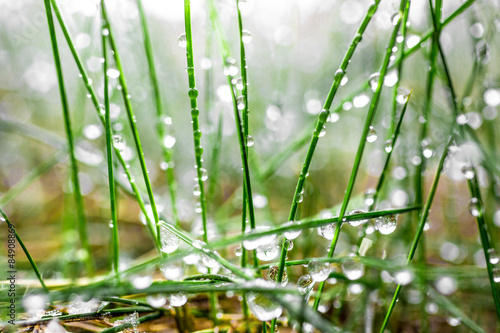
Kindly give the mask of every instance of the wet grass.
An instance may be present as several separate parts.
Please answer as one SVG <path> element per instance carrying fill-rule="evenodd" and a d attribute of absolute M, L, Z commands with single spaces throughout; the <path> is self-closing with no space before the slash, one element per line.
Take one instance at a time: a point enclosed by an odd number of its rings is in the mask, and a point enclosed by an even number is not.
<path fill-rule="evenodd" d="M 487 69 L 494 65 L 494 16 L 484 14 L 474 0 L 465 1 L 444 16 L 442 0 L 427 3 L 427 29 L 411 26 L 414 2 L 402 0 L 389 9 L 378 0 L 366 5 L 355 30 L 343 29 L 345 52 L 324 62 L 317 74 L 324 97 L 319 110 L 314 110 L 291 125 L 282 111 L 297 89 L 310 94 L 309 82 L 287 86 L 286 71 L 268 80 L 278 85 L 272 98 L 266 88 L 268 83 L 251 79 L 267 69 L 256 61 L 252 40 L 263 36 L 249 34 L 245 12 L 250 4 L 242 0 L 223 5 L 211 0 L 206 3 L 206 34 L 199 32 L 199 14 L 190 0 L 184 0 L 181 34 L 170 32 L 185 54 L 185 67 L 165 60 L 163 39 L 141 0 L 128 3 L 138 22 L 130 20 L 142 40 L 127 48 L 123 25 L 103 0 L 98 6 L 95 39 L 99 70 L 89 70 L 88 56 L 80 55 L 78 38 L 70 34 L 75 19 L 60 9 L 57 0 L 44 0 L 48 31 L 56 75 L 65 137 L 47 123 L 22 124 L 9 114 L 0 119 L 2 136 L 33 140 L 53 151 L 0 196 L 2 219 L 26 255 L 29 265 L 17 253 L 17 270 L 21 272 L 14 295 L 0 294 L 1 304 L 18 303 L 16 326 L 4 324 L 6 330 L 62 329 L 73 332 L 93 331 L 112 332 L 128 331 L 237 332 L 450 331 L 461 325 L 463 330 L 482 332 L 498 330 L 500 319 L 500 269 L 495 247 L 498 242 L 498 210 L 495 117 L 486 115 L 499 105 L 494 99 L 499 87 L 487 80 Z M 69 186 L 58 186 L 65 204 L 58 218 L 44 212 L 42 219 L 64 221 L 57 248 L 44 258 L 28 231 L 45 232 L 61 227 L 48 224 L 25 226 L 21 203 L 31 186 L 51 176 L 55 169 L 68 171 Z M 469 52 L 474 53 L 469 79 L 458 78 L 449 64 L 457 60 L 443 46 L 445 28 L 464 15 L 484 20 Z M 79 128 L 91 117 L 82 111 L 87 109 L 106 135 L 94 145 L 106 157 L 100 162 L 78 154 L 88 139 Z M 76 67 L 90 104 L 70 111 L 69 66 Z M 145 83 L 151 103 L 135 101 L 135 80 Z M 145 77 L 136 76 L 130 54 L 140 55 Z M 376 21 L 390 13 L 390 24 L 380 37 Z M 456 214 L 448 207 L 462 205 L 466 197 L 470 216 Z M 415 68 L 428 68 L 421 83 L 410 80 Z M 369 45 L 375 50 L 368 57 L 362 43 L 375 38 L 384 46 Z M 94 192 L 87 193 L 84 172 L 93 178 Z M 375 72 L 354 78 L 359 66 Z M 200 61 L 202 49 L 196 38 L 205 38 L 205 58 Z M 458 220 L 478 241 L 459 231 Z M 453 176 L 454 163 L 461 166 L 460 177 Z M 456 96 L 456 85 L 465 86 L 463 96 Z M 112 113 L 119 103 L 126 115 Z M 487 110 L 475 117 L 472 107 Z M 276 33 L 274 40 L 290 48 Z M 32 271 L 38 280 L 28 280 Z M 234 19 L 227 22 L 228 9 Z M 31 200 L 42 200 L 30 192 Z M 135 173 L 143 177 L 136 183 Z"/>

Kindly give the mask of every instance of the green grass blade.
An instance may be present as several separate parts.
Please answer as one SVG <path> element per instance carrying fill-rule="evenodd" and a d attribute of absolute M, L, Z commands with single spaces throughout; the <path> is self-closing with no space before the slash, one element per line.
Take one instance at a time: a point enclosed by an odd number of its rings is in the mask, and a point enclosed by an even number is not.
<path fill-rule="evenodd" d="M 157 133 L 160 141 L 163 142 L 165 135 L 165 125 L 163 120 L 165 116 L 160 91 L 156 70 L 148 26 L 147 20 L 141 0 L 137 0 L 137 4 L 139 11 L 139 16 L 143 35 L 144 45 L 148 66 L 150 79 L 153 92 L 157 118 Z M 178 224 L 177 195 L 177 183 L 176 183 L 174 170 L 172 167 L 172 159 L 173 149 L 162 145 L 163 158 L 167 166 L 165 170 L 171 201 L 173 218 L 176 224 Z"/>
<path fill-rule="evenodd" d="M 9 229 L 13 230 L 15 235 L 15 237 L 23 250 L 31 265 L 31 266 L 44 290 L 48 293 L 49 291 L 39 270 L 36 264 L 28 250 L 15 229 L 15 227 L 10 221 L 5 213 L 2 209 L 0 209 L 0 213 L 2 216 L 1 220 L 5 221 Z M 7 255 L 11 255 L 10 251 Z M 12 266 L 10 270 L 14 270 L 12 268 Z"/>
<path fill-rule="evenodd" d="M 69 109 L 59 53 L 55 28 L 52 15 L 51 5 L 49 0 L 44 0 L 45 7 L 51 40 L 52 48 L 57 75 L 60 96 L 64 120 L 64 124 L 68 143 L 68 149 L 70 158 L 71 170 L 71 176 L 74 198 L 76 206 L 78 223 L 78 231 L 82 248 L 86 251 L 85 262 L 87 273 L 92 277 L 95 270 L 89 243 L 87 229 L 87 224 L 85 216 L 83 197 L 81 193 L 80 185 L 78 177 L 78 168 L 74 148 L 75 148 Z"/>

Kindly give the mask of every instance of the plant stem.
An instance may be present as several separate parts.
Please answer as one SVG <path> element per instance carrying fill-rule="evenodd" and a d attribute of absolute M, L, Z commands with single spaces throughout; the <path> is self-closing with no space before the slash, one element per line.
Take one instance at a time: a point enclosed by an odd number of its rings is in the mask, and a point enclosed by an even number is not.
<path fill-rule="evenodd" d="M 109 96 L 109 78 L 107 74 L 108 68 L 107 43 L 107 36 L 103 31 L 109 31 L 108 22 L 102 19 L 102 31 L 101 35 L 102 41 L 103 67 L 104 83 L 104 96 L 105 118 L 106 149 L 107 155 L 108 178 L 110 198 L 110 206 L 112 229 L 112 237 L 111 241 L 112 251 L 112 269 L 117 277 L 119 274 L 119 246 L 118 223 L 117 214 L 116 195 L 114 175 L 114 168 L 112 151 L 113 143 L 110 117 Z"/>
<path fill-rule="evenodd" d="M 93 277 L 95 270 L 87 233 L 87 224 L 85 216 L 83 197 L 81 193 L 80 185 L 78 177 L 78 167 L 75 155 L 75 148 L 70 115 L 60 58 L 55 29 L 50 2 L 49 0 L 44 0 L 45 8 L 48 24 L 57 76 L 60 96 L 64 120 L 64 124 L 68 143 L 68 151 L 70 156 L 72 188 L 77 211 L 78 229 L 81 245 L 86 254 L 84 259 L 88 275 Z"/>
<path fill-rule="evenodd" d="M 2 216 L 0 219 L 5 221 L 9 229 L 13 230 L 14 231 L 15 237 L 23 250 L 31 265 L 33 270 L 35 273 L 39 281 L 43 288 L 46 293 L 49 293 L 49 290 L 45 283 L 41 274 L 36 264 L 28 250 L 15 229 L 15 227 L 10 221 L 4 211 L 0 208 L 0 213 Z M 11 266 L 9 270 L 14 270 Z M 9 255 L 11 255 L 10 252 Z"/>
<path fill-rule="evenodd" d="M 147 21 L 142 2 L 142 0 L 137 0 L 137 4 L 139 11 L 139 15 L 143 36 L 145 53 L 146 53 L 150 79 L 153 90 L 155 105 L 157 113 L 157 133 L 160 140 L 162 143 L 165 137 L 164 120 L 165 114 L 164 114 L 158 79 L 155 68 L 154 57 L 149 32 Z M 177 199 L 177 185 L 175 180 L 174 169 L 172 166 L 172 160 L 173 148 L 167 148 L 163 143 L 162 146 L 163 157 L 166 164 L 166 169 L 165 169 L 171 201 L 173 217 L 176 225 L 180 222 L 178 220 Z"/>

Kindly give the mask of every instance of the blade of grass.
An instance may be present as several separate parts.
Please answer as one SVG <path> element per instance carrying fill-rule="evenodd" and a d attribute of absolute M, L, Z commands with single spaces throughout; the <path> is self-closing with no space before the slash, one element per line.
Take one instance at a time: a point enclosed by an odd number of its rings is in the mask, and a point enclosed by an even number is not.
<path fill-rule="evenodd" d="M 110 116 L 109 93 L 109 78 L 107 74 L 108 69 L 107 42 L 108 37 L 105 33 L 101 33 L 102 46 L 103 64 L 104 88 L 105 127 L 108 177 L 110 204 L 112 235 L 111 241 L 112 253 L 112 269 L 117 277 L 119 276 L 119 257 L 120 253 L 119 248 L 118 221 L 117 216 L 116 193 L 115 187 L 113 155 L 112 151 L 113 143 Z M 102 20 L 101 30 L 105 32 L 108 28 L 108 24 L 106 20 Z"/>
<path fill-rule="evenodd" d="M 9 234 L 13 231 L 17 240 L 24 252 L 30 263 L 30 264 L 45 292 L 49 294 L 49 289 L 48 289 L 40 272 L 36 264 L 28 250 L 18 234 L 14 225 L 10 221 L 4 211 L 0 207 L 0 213 L 2 216 L 1 220 L 5 221 L 9 229 L 10 229 Z M 11 253 L 10 250 L 11 248 L 9 247 L 8 255 L 15 255 L 15 252 Z M 10 270 L 15 270 L 10 267 Z M 10 241 L 10 236 L 9 239 Z"/>
<path fill-rule="evenodd" d="M 106 329 L 102 330 L 101 333 L 111 333 L 120 332 L 128 329 L 135 328 L 135 327 L 136 326 L 131 323 L 124 323 L 126 324 L 119 325 Z M 139 325 L 149 321 L 151 321 L 162 317 L 165 314 L 162 312 L 154 312 L 156 313 L 149 314 L 138 318 L 138 323 L 135 325 Z"/>
<path fill-rule="evenodd" d="M 163 120 L 165 116 L 160 91 L 159 84 L 156 72 L 153 53 L 147 21 L 147 20 L 141 0 L 137 0 L 137 4 L 139 11 L 139 16 L 143 35 L 144 47 L 146 55 L 151 83 L 153 90 L 157 119 L 157 133 L 160 141 L 163 142 L 166 133 L 164 127 L 165 124 Z M 167 167 L 165 169 L 167 180 L 171 201 L 173 218 L 176 224 L 178 224 L 177 195 L 177 186 L 175 178 L 174 170 L 172 167 L 172 159 L 173 149 L 166 147 L 163 143 L 162 147 L 163 157 Z"/>
<path fill-rule="evenodd" d="M 140 164 L 144 182 L 145 183 L 156 227 L 156 232 L 157 246 L 161 247 L 161 237 L 160 226 L 157 208 L 145 159 L 136 124 L 137 121 L 130 101 L 130 97 L 120 57 L 108 15 L 104 0 L 101 4 L 102 8 L 102 14 L 103 18 L 106 22 L 108 31 L 109 43 L 112 50 L 117 69 L 120 73 L 119 78 L 120 84 L 123 88 L 121 90 L 130 126 L 134 140 L 135 146 Z M 146 217 L 149 214 L 145 214 Z"/>
<path fill-rule="evenodd" d="M 65 128 L 68 144 L 68 150 L 70 158 L 72 187 L 77 212 L 78 231 L 82 248 L 86 253 L 84 260 L 89 276 L 93 276 L 95 270 L 87 232 L 87 224 L 84 209 L 83 197 L 81 193 L 80 185 L 78 177 L 78 167 L 75 155 L 74 144 L 74 140 L 68 103 L 59 53 L 55 28 L 52 15 L 51 5 L 49 0 L 44 0 L 52 48 L 57 75 L 60 96 L 62 107 Z"/>
<path fill-rule="evenodd" d="M 101 106 L 98 101 L 97 96 L 92 86 L 92 82 L 89 78 L 87 73 L 79 56 L 71 36 L 57 4 L 56 0 L 50 0 L 58 21 L 74 60 L 78 68 L 80 74 L 90 96 L 98 116 L 104 128 L 105 124 L 104 113 Z M 141 210 L 146 218 L 149 231 L 153 238 L 158 252 L 160 252 L 161 244 L 156 236 L 155 227 L 145 207 L 144 202 L 137 186 L 135 183 L 135 179 L 131 174 L 128 166 L 119 149 L 114 147 L 115 155 L 122 166 L 134 194 Z"/>

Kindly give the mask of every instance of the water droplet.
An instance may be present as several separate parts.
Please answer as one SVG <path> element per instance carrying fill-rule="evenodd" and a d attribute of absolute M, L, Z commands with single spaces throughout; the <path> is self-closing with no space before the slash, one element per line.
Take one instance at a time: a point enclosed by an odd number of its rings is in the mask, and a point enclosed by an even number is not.
<path fill-rule="evenodd" d="M 327 121 L 331 123 L 336 123 L 339 119 L 340 118 L 338 113 L 336 112 L 332 113 L 331 113 L 328 118 Z"/>
<path fill-rule="evenodd" d="M 369 219 L 361 219 L 359 220 L 352 220 L 348 221 L 349 225 L 356 227 L 361 225 L 369 221 L 367 220 Z M 350 212 L 349 211 L 349 215 L 360 214 L 365 213 L 364 211 L 360 210 L 354 210 Z"/>
<path fill-rule="evenodd" d="M 184 33 L 182 34 L 178 37 L 178 38 L 177 42 L 180 47 L 185 48 L 187 47 L 187 43 L 186 34 Z"/>
<path fill-rule="evenodd" d="M 373 126 L 370 126 L 369 129 L 368 133 L 366 137 L 366 141 L 370 143 L 375 142 L 377 139 L 377 133 Z"/>
<path fill-rule="evenodd" d="M 168 295 L 168 299 L 171 307 L 180 307 L 187 303 L 187 296 L 185 293 L 179 292 L 177 293 L 175 293 Z"/>
<path fill-rule="evenodd" d="M 235 248 L 234 252 L 237 257 L 241 257 L 243 253 L 243 250 L 241 246 L 239 246 Z"/>
<path fill-rule="evenodd" d="M 353 98 L 353 106 L 357 108 L 361 108 L 367 105 L 370 101 L 370 100 L 369 96 L 363 93 Z"/>
<path fill-rule="evenodd" d="M 195 206 L 195 212 L 199 214 L 203 212 L 201 211 L 203 211 L 201 202 L 197 202 Z"/>
<path fill-rule="evenodd" d="M 492 272 L 493 274 L 493 281 L 496 283 L 500 283 L 500 269 L 498 268 L 493 268 Z"/>
<path fill-rule="evenodd" d="M 207 255 L 203 255 L 202 257 L 202 261 L 204 265 L 214 270 L 218 270 L 219 266 L 219 265 L 218 261 L 213 258 L 212 258 Z M 218 254 L 217 252 L 216 254 Z"/>
<path fill-rule="evenodd" d="M 322 137 L 326 135 L 326 127 L 327 126 L 323 125 L 320 132 L 319 131 L 318 137 Z"/>
<path fill-rule="evenodd" d="M 284 232 L 284 235 L 287 239 L 291 240 L 295 239 L 300 235 L 302 231 L 300 230 L 292 230 Z M 284 224 L 282 225 L 285 226 L 292 225 L 293 223 L 293 221 L 290 221 Z"/>
<path fill-rule="evenodd" d="M 396 272 L 394 276 L 394 281 L 398 284 L 403 285 L 407 285 L 412 282 L 412 281 L 414 277 L 412 272 L 408 270 L 404 270 L 402 271 Z"/>
<path fill-rule="evenodd" d="M 336 224 L 334 223 L 319 227 L 317 231 L 319 236 L 320 235 L 328 240 L 332 240 L 334 236 Z"/>
<path fill-rule="evenodd" d="M 167 253 L 171 253 L 175 251 L 179 246 L 179 238 L 165 227 L 163 224 L 160 228 L 161 247 L 161 251 Z"/>
<path fill-rule="evenodd" d="M 201 195 L 201 192 L 199 184 L 195 184 L 193 188 L 193 195 L 197 197 Z"/>
<path fill-rule="evenodd" d="M 372 91 L 376 91 L 376 90 L 378 86 L 378 82 L 380 77 L 380 73 L 377 72 L 370 75 L 369 80 L 369 84 Z"/>
<path fill-rule="evenodd" d="M 491 107 L 496 107 L 500 105 L 500 89 L 489 89 L 487 90 L 486 90 L 483 96 L 483 98 L 486 104 Z"/>
<path fill-rule="evenodd" d="M 488 248 L 489 260 L 490 264 L 495 265 L 499 263 L 500 261 L 500 260 L 495 250 L 496 249 L 491 248 L 489 250 Z"/>
<path fill-rule="evenodd" d="M 243 79 L 240 77 L 236 79 L 235 83 L 236 89 L 241 91 L 245 88 L 244 87 Z"/>
<path fill-rule="evenodd" d="M 297 284 L 297 288 L 299 292 L 303 295 L 307 294 L 308 293 L 313 289 L 315 281 L 313 279 L 310 274 L 307 274 L 300 277 L 299 278 Z"/>
<path fill-rule="evenodd" d="M 163 140 L 164 147 L 168 149 L 172 148 L 175 144 L 176 143 L 176 139 L 175 137 L 170 135 L 166 135 Z"/>
<path fill-rule="evenodd" d="M 273 241 L 272 243 L 266 244 L 260 245 L 262 246 L 257 247 L 256 252 L 257 257 L 259 260 L 266 261 L 270 261 L 274 259 L 278 256 L 280 249 L 279 245 L 278 247 Z"/>
<path fill-rule="evenodd" d="M 254 138 L 251 136 L 249 134 L 246 138 L 246 146 L 248 147 L 252 147 L 254 144 Z"/>
<path fill-rule="evenodd" d="M 475 175 L 473 167 L 470 165 L 466 165 L 462 167 L 462 170 L 461 170 L 464 175 L 465 178 L 469 180 L 473 179 Z"/>
<path fill-rule="evenodd" d="M 223 70 L 223 74 L 226 76 L 233 76 L 237 75 L 239 70 L 238 69 L 235 64 L 236 64 L 236 60 L 233 58 L 229 57 L 225 59 L 225 62 Z"/>
<path fill-rule="evenodd" d="M 268 280 L 272 281 L 276 283 L 277 283 L 279 270 L 279 266 L 273 265 L 271 266 L 270 266 L 268 270 L 267 275 Z M 286 267 L 285 267 L 283 272 L 281 285 L 284 287 L 288 282 L 288 278 L 286 270 Z"/>
<path fill-rule="evenodd" d="M 102 129 L 100 126 L 93 124 L 86 126 L 83 131 L 84 134 L 86 138 L 90 140 L 94 140 L 98 138 L 102 135 Z"/>
<path fill-rule="evenodd" d="M 147 303 L 153 307 L 155 308 L 159 308 L 165 305 L 167 300 L 165 296 L 161 294 L 157 294 L 155 295 L 148 295 L 146 298 Z"/>
<path fill-rule="evenodd" d="M 346 260 L 342 263 L 341 268 L 344 275 L 350 280 L 356 280 L 362 277 L 364 274 L 365 269 L 363 264 L 357 260 L 353 258 Z"/>
<path fill-rule="evenodd" d="M 454 293 L 457 289 L 457 285 L 455 279 L 452 278 L 447 276 L 442 276 L 444 277 L 440 277 L 435 283 L 435 286 L 438 292 L 445 295 L 450 295 Z"/>
<path fill-rule="evenodd" d="M 400 87 L 397 89 L 396 102 L 399 104 L 405 104 L 408 100 L 410 94 L 410 90 Z"/>
<path fill-rule="evenodd" d="M 142 290 L 143 289 L 147 288 L 152 285 L 153 279 L 151 275 L 146 275 L 142 276 L 140 275 L 136 275 L 138 276 L 133 276 L 131 279 L 131 284 L 132 284 L 134 288 Z"/>
<path fill-rule="evenodd" d="M 199 172 L 200 170 L 201 181 L 205 182 L 208 178 L 208 174 L 206 169 L 202 168 L 200 168 Z M 196 177 L 195 180 L 198 181 L 198 177 Z"/>
<path fill-rule="evenodd" d="M 245 109 L 245 103 L 244 96 L 238 96 L 236 99 L 237 109 L 240 110 L 240 111 Z"/>
<path fill-rule="evenodd" d="M 198 90 L 195 88 L 190 88 L 188 91 L 188 95 L 190 99 L 196 99 L 198 96 Z"/>
<path fill-rule="evenodd" d="M 388 153 L 392 152 L 393 146 L 393 140 L 391 139 L 388 140 L 387 139 L 384 145 L 384 151 L 385 149 L 386 153 Z"/>
<path fill-rule="evenodd" d="M 117 69 L 111 68 L 109 69 L 108 69 L 106 73 L 108 77 L 112 79 L 116 79 L 120 76 L 120 72 Z"/>
<path fill-rule="evenodd" d="M 167 263 L 163 263 L 160 265 L 160 269 L 165 279 L 170 280 L 180 280 L 183 274 L 183 268 L 181 263 L 175 263 L 169 262 Z M 196 254 L 192 254 L 196 256 L 198 256 Z M 199 259 L 199 257 L 196 258 Z"/>
<path fill-rule="evenodd" d="M 242 31 L 242 38 L 241 36 L 242 41 L 244 44 L 248 44 L 252 41 L 252 37 L 250 32 L 248 30 L 244 29 Z"/>
<path fill-rule="evenodd" d="M 479 217 L 481 214 L 481 204 L 478 199 L 474 197 L 475 198 L 472 198 L 469 204 L 469 211 L 471 215 L 475 217 Z"/>
<path fill-rule="evenodd" d="M 461 323 L 461 319 L 457 317 L 449 317 L 447 320 L 448 324 L 453 327 L 459 326 Z"/>
<path fill-rule="evenodd" d="M 462 113 L 463 114 L 459 114 L 456 119 L 457 124 L 462 125 L 463 125 L 467 124 L 468 120 L 468 116 L 466 114 Z"/>
<path fill-rule="evenodd" d="M 364 201 L 367 207 L 373 205 L 374 201 L 374 197 L 376 192 L 375 189 L 371 188 L 369 189 L 367 189 L 364 194 Z"/>
<path fill-rule="evenodd" d="M 112 140 L 113 138 L 113 146 L 117 149 L 121 151 L 125 148 L 125 143 L 123 139 L 120 135 L 113 135 Z"/>
<path fill-rule="evenodd" d="M 375 219 L 375 227 L 378 232 L 383 235 L 387 235 L 390 234 L 396 230 L 397 224 L 396 219 L 396 215 L 390 215 L 388 216 L 384 216 L 376 218 Z"/>
<path fill-rule="evenodd" d="M 102 30 L 102 35 L 104 36 L 108 36 L 109 34 L 109 29 L 105 28 L 103 29 Z"/>
<path fill-rule="evenodd" d="M 257 238 L 246 239 L 243 241 L 243 245 L 246 250 L 253 250 L 262 245 L 272 243 L 276 240 L 276 235 L 267 235 Z M 269 229 L 269 227 L 265 226 L 258 226 L 253 231 L 249 228 L 248 228 L 245 233 L 247 237 L 248 236 L 256 232 L 261 232 Z"/>
<path fill-rule="evenodd" d="M 283 310 L 281 306 L 273 302 L 262 294 L 254 293 L 249 293 L 247 297 L 248 306 L 257 319 L 264 322 L 271 320 L 278 317 L 282 314 Z"/>
<path fill-rule="evenodd" d="M 315 259 L 314 259 L 309 262 L 308 267 L 308 271 L 311 277 L 314 281 L 321 282 L 326 280 L 329 276 L 331 271 L 330 266 L 330 264 L 326 262 L 321 262 Z"/>

